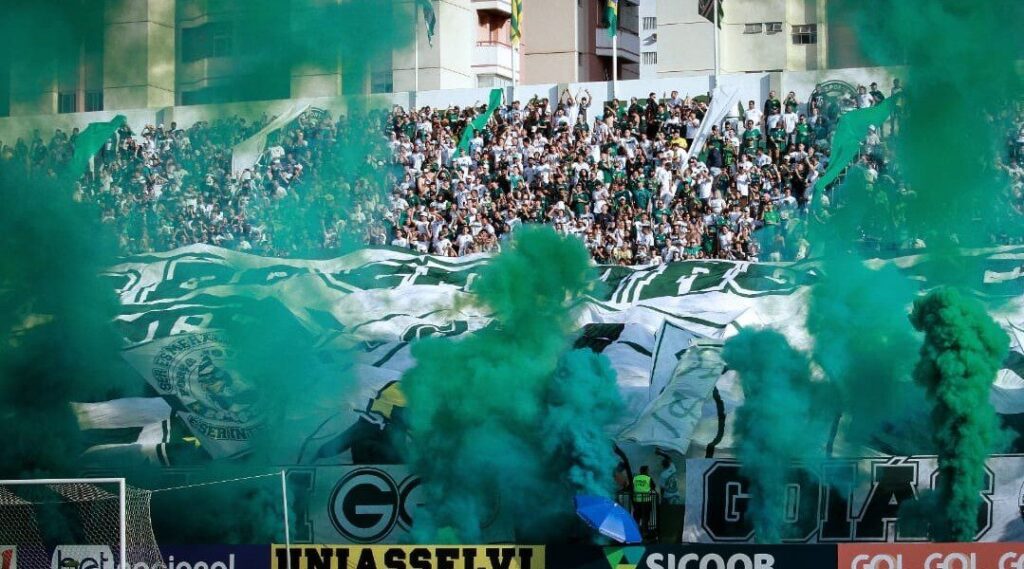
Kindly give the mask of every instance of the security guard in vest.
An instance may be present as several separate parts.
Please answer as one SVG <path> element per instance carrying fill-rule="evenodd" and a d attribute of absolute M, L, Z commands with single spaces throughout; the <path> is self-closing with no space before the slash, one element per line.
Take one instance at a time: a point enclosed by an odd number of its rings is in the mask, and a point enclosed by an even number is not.
<path fill-rule="evenodd" d="M 633 515 L 641 531 L 641 534 L 646 535 L 650 533 L 650 519 L 653 502 L 653 498 L 655 491 L 655 484 L 652 478 L 649 474 L 649 467 L 645 465 L 640 467 L 640 473 L 633 478 Z"/>

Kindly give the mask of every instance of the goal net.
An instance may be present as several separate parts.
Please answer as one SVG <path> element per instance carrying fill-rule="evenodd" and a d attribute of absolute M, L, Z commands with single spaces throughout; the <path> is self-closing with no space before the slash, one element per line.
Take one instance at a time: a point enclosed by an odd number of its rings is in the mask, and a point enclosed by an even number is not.
<path fill-rule="evenodd" d="M 151 492 L 127 486 L 123 479 L 83 479 L 79 480 L 0 480 L 0 569 L 48 569 L 52 567 L 95 567 L 105 569 L 156 569 L 165 567 L 152 528 L 150 513 Z"/>

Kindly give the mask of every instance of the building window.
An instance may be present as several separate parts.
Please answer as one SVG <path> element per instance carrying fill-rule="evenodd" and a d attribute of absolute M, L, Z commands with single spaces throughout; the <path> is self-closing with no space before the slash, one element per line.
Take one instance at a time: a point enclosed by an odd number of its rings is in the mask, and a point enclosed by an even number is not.
<path fill-rule="evenodd" d="M 656 65 L 658 62 L 658 52 L 654 51 L 650 52 L 642 52 L 642 63 L 645 65 Z"/>
<path fill-rule="evenodd" d="M 766 32 L 769 34 L 782 33 L 782 22 L 765 22 Z"/>
<path fill-rule="evenodd" d="M 223 57 L 231 55 L 233 48 L 232 30 L 230 24 L 223 22 L 217 22 L 189 28 L 182 28 L 181 35 L 181 57 L 183 62 L 192 62 L 211 57 Z"/>
<path fill-rule="evenodd" d="M 394 91 L 393 84 L 393 73 L 391 69 L 384 71 L 374 72 L 371 76 L 371 93 L 390 93 Z"/>
<path fill-rule="evenodd" d="M 817 25 L 813 24 L 809 24 L 807 25 L 794 25 L 792 29 L 792 41 L 794 45 L 802 45 L 817 44 Z"/>
<path fill-rule="evenodd" d="M 88 112 L 99 111 L 103 110 L 103 91 L 88 91 L 85 96 L 85 111 Z"/>
<path fill-rule="evenodd" d="M 657 17 L 643 17 L 643 30 L 652 30 L 657 28 Z"/>
<path fill-rule="evenodd" d="M 511 86 L 512 82 L 510 78 L 503 76 L 492 74 L 482 74 L 477 76 L 477 88 L 494 88 Z"/>
<path fill-rule="evenodd" d="M 746 23 L 744 29 L 744 34 L 758 34 L 762 33 L 763 27 L 762 23 Z"/>
<path fill-rule="evenodd" d="M 232 31 L 229 25 L 221 23 L 219 24 L 209 24 L 210 30 L 212 51 L 210 55 L 213 57 L 226 57 L 231 55 L 233 50 L 233 44 Z"/>
<path fill-rule="evenodd" d="M 77 111 L 77 96 L 75 92 L 68 92 L 66 93 L 59 93 L 58 98 L 58 113 L 73 113 Z"/>

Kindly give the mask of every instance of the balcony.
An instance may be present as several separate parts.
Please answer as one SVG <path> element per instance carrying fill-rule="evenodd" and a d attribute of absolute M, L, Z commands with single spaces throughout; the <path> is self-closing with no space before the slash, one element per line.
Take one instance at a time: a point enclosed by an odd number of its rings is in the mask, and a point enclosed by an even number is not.
<path fill-rule="evenodd" d="M 511 4 L 510 0 L 472 0 L 471 4 L 474 10 L 481 11 L 497 12 L 506 16 L 511 16 Z"/>
<path fill-rule="evenodd" d="M 618 57 L 623 61 L 633 63 L 639 63 L 641 50 L 640 47 L 640 39 L 637 31 L 620 28 L 618 38 Z M 596 40 L 596 54 L 599 56 L 612 57 L 613 53 L 612 44 L 612 39 L 608 34 L 608 27 L 597 29 Z"/>
<path fill-rule="evenodd" d="M 513 50 L 509 44 L 498 41 L 478 41 L 475 48 L 473 58 L 473 72 L 478 75 L 497 75 L 512 78 L 512 64 Z"/>

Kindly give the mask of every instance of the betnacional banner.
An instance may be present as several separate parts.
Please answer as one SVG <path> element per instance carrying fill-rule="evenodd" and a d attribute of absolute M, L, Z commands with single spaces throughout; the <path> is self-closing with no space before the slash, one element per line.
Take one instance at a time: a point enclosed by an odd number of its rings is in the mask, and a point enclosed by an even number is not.
<path fill-rule="evenodd" d="M 882 542 L 909 543 L 928 541 L 918 530 L 899 526 L 896 522 L 900 508 L 936 487 L 938 476 L 936 457 L 912 456 L 827 461 L 815 466 L 793 468 L 790 483 L 779 491 L 785 493 L 786 543 Z M 686 518 L 682 541 L 706 543 L 752 543 L 756 537 L 746 513 L 750 498 L 748 482 L 741 476 L 739 463 L 733 460 L 691 459 L 686 464 Z M 1024 541 L 1024 455 L 996 455 L 986 462 L 985 485 L 977 513 L 979 530 L 974 539 L 979 542 Z M 902 569 L 895 566 L 879 566 L 870 569 Z"/>
<path fill-rule="evenodd" d="M 271 569 L 545 569 L 545 547 L 539 546 L 505 545 L 483 546 L 467 546 L 463 545 L 435 546 L 398 545 L 392 546 L 294 545 L 290 549 L 284 545 L 273 545 Z"/>
<path fill-rule="evenodd" d="M 153 558 L 146 554 L 140 555 L 129 550 L 127 566 L 131 569 L 252 569 L 270 567 L 270 547 L 265 545 L 166 545 L 160 547 L 160 551 L 153 550 Z M 47 554 L 50 569 L 120 569 L 119 550 L 108 545 L 56 545 Z M 34 552 L 23 559 L 19 566 L 14 546 L 0 546 L 0 569 L 43 569 L 43 563 Z"/>

